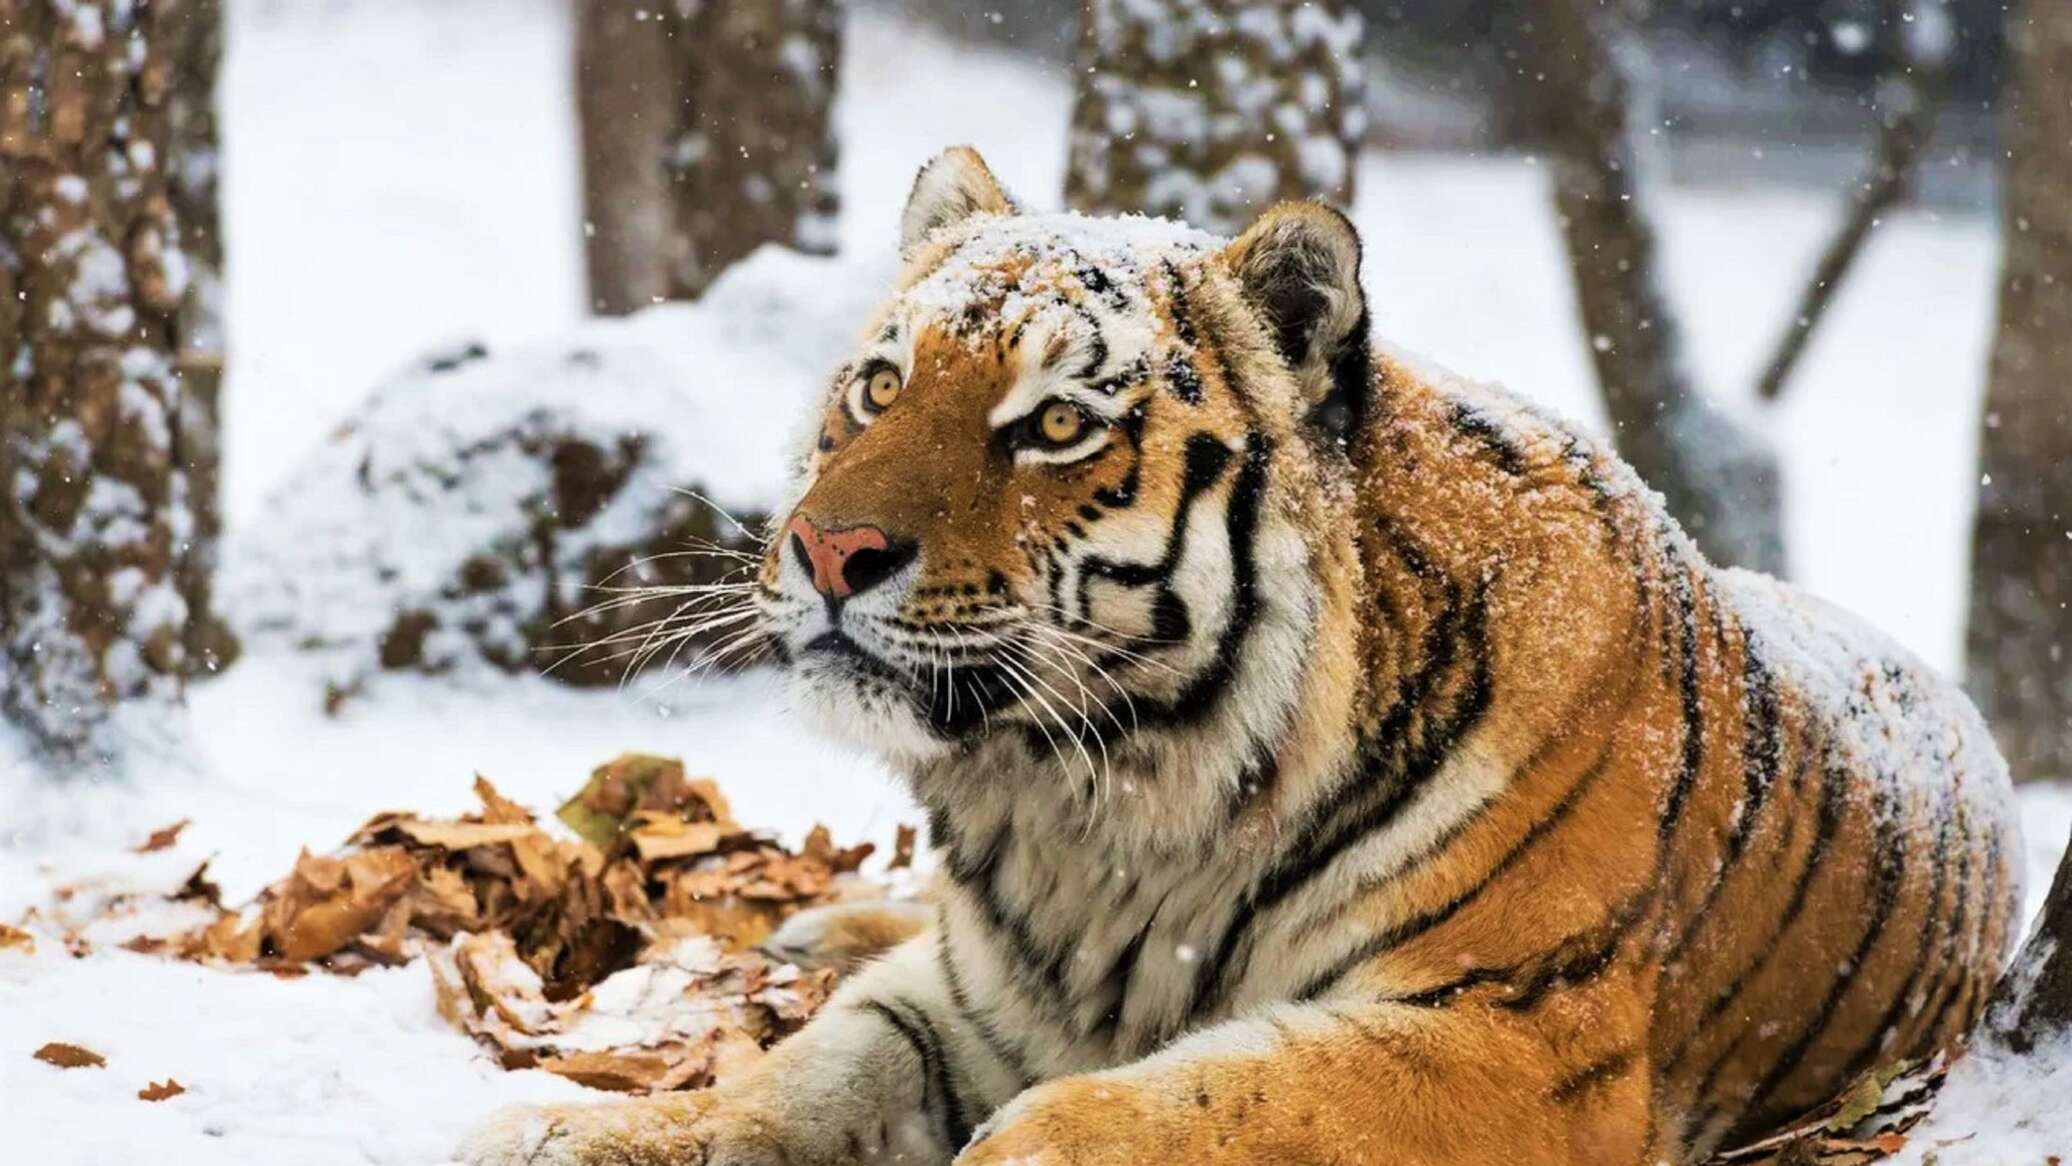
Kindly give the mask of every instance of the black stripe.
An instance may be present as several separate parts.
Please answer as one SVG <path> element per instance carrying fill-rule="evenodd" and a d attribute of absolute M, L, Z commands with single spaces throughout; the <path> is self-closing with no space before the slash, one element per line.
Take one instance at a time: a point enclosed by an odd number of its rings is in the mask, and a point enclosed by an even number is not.
<path fill-rule="evenodd" d="M 1944 928 L 1944 940 L 1938 985 L 1932 988 L 1921 1012 L 1930 1019 L 1921 1030 L 1922 1039 L 1932 1041 L 1946 1019 L 1948 1009 L 1955 999 L 1959 985 L 1965 980 L 1964 963 L 1959 957 L 1957 949 L 1965 934 L 1971 893 L 1969 871 L 1972 847 L 1967 844 L 1958 848 L 1957 891 L 1952 913 Z"/>
<path fill-rule="evenodd" d="M 1171 893 L 1170 888 L 1148 912 L 1142 925 L 1118 954 L 1099 982 L 1114 996 L 1101 1029 L 1111 1028 L 1118 1024 L 1125 1007 L 1131 980 L 1150 932 Z"/>
<path fill-rule="evenodd" d="M 1456 585 L 1448 583 L 1449 600 L 1427 635 L 1425 666 L 1399 687 L 1400 696 L 1356 754 L 1348 774 L 1306 814 L 1294 840 L 1239 901 L 1221 937 L 1215 958 L 1201 964 L 1190 1014 L 1198 1015 L 1217 1000 L 1219 987 L 1232 979 L 1233 956 L 1257 917 L 1300 891 L 1345 853 L 1388 824 L 1439 768 L 1458 741 L 1480 721 L 1492 698 L 1492 679 L 1486 644 L 1487 582 L 1463 603 Z M 1461 647 L 1470 648 L 1465 688 L 1414 742 L 1412 730 L 1431 704 L 1443 680 L 1459 671 Z"/>
<path fill-rule="evenodd" d="M 1143 456 L 1142 439 L 1146 421 L 1146 411 L 1141 403 L 1124 414 L 1116 423 L 1116 427 L 1123 433 L 1131 448 L 1131 463 L 1122 482 L 1112 488 L 1103 487 L 1094 492 L 1095 501 L 1110 509 L 1121 509 L 1133 506 L 1140 492 Z"/>
<path fill-rule="evenodd" d="M 1727 1010 L 1751 982 L 1767 968 L 1779 949 L 1780 942 L 1802 913 L 1810 897 L 1811 885 L 1822 867 L 1839 821 L 1847 790 L 1847 771 L 1829 755 L 1822 757 L 1823 774 L 1813 839 L 1809 842 L 1806 856 L 1780 919 L 1761 945 L 1756 946 L 1754 962 L 1717 994 L 1681 1044 L 1664 1062 L 1663 1075 L 1672 1074 L 1696 1045 L 1700 1036 L 1712 1031 L 1712 1024 Z M 1701 1098 L 1708 1094 L 1715 1080 L 1732 1056 L 1738 1040 L 1704 1074 L 1695 1094 Z"/>
<path fill-rule="evenodd" d="M 1617 1051 L 1591 1063 L 1558 1081 L 1550 1090 L 1550 1098 L 1559 1104 L 1572 1104 L 1579 1100 L 1595 1086 L 1615 1080 L 1631 1071 L 1637 1063 L 1637 1052 L 1631 1047 Z"/>
<path fill-rule="evenodd" d="M 1035 1082 L 1021 1050 L 1011 1044 L 989 1020 L 977 1012 L 970 999 L 951 952 L 947 929 L 939 921 L 938 964 L 952 1003 L 962 1017 L 972 1028 L 990 1053 L 1013 1073 L 1024 1089 Z"/>
<path fill-rule="evenodd" d="M 923 1108 L 931 1111 L 942 1127 L 946 1143 L 952 1150 L 963 1147 L 970 1139 L 971 1127 L 962 1103 L 952 1084 L 938 1034 L 922 1012 L 909 1002 L 902 1001 L 896 1006 L 873 999 L 861 1001 L 857 1006 L 882 1018 L 912 1046 L 923 1067 Z"/>
<path fill-rule="evenodd" d="M 945 869 L 953 883 L 971 895 L 983 923 L 1006 942 L 1007 968 L 1024 997 L 1044 1005 L 1050 1013 L 1085 1037 L 1098 1029 L 1105 1017 L 1083 1018 L 1073 1004 L 1083 997 L 1069 988 L 1068 968 L 1080 937 L 1072 934 L 1043 940 L 1035 932 L 1031 913 L 1015 909 L 1006 902 L 995 882 L 999 864 L 1004 856 L 1009 828 L 1005 823 L 975 860 L 963 853 L 960 843 L 954 841 L 946 852 Z M 952 836 L 945 813 L 931 812 L 931 834 Z M 1111 905 L 1117 912 L 1130 910 L 1130 898 Z M 938 821 L 945 829 L 936 831 Z"/>
<path fill-rule="evenodd" d="M 1531 977 L 1497 1004 L 1512 1010 L 1525 1010 L 1537 1006 L 1552 990 L 1584 984 L 1609 968 L 1622 942 L 1653 906 L 1658 888 L 1650 884 L 1614 906 L 1603 923 L 1558 941 L 1552 948 L 1557 952 L 1589 941 L 1593 945 L 1567 961 L 1555 962 L 1541 955 L 1511 966 L 1472 968 L 1459 977 L 1413 993 L 1381 997 L 1378 1002 L 1435 1007 L 1472 988 L 1492 984 L 1508 984 L 1531 971 Z"/>
<path fill-rule="evenodd" d="M 1212 712 L 1235 678 L 1243 649 L 1259 613 L 1259 593 L 1254 545 L 1272 454 L 1272 441 L 1263 434 L 1250 432 L 1226 507 L 1226 532 L 1231 570 L 1231 611 L 1218 635 L 1213 658 L 1169 701 L 1138 700 L 1104 707 L 1103 714 L 1084 719 L 1085 730 L 1103 742 L 1128 729 L 1176 727 L 1197 723 Z M 1157 565 L 1115 564 L 1093 557 L 1082 566 L 1079 603 L 1083 613 L 1088 609 L 1087 583 L 1095 575 L 1129 586 L 1158 585 L 1158 607 L 1185 611 L 1185 603 L 1170 589 L 1171 577 L 1182 559 L 1191 504 L 1221 477 L 1232 452 L 1211 434 L 1199 433 L 1189 438 L 1181 498 L 1165 553 Z"/>
<path fill-rule="evenodd" d="M 1085 289 L 1099 297 L 1113 310 L 1124 311 L 1130 307 L 1131 301 L 1126 289 L 1115 282 L 1094 263 L 1084 262 L 1075 251 L 1072 258 L 1078 265 L 1073 273 Z"/>
<path fill-rule="evenodd" d="M 999 897 L 995 877 L 1009 837 L 1009 825 L 1004 823 L 975 857 L 965 852 L 960 841 L 942 811 L 931 811 L 931 835 L 952 839 L 946 850 L 945 869 L 953 883 L 972 894 L 985 923 L 1008 942 L 1011 967 L 1018 979 L 1033 973 L 1038 979 L 1031 994 L 1041 999 L 1062 1002 L 1066 997 L 1063 969 L 1065 954 L 1061 951 L 1047 951 L 1032 933 L 1027 919 L 1011 910 Z"/>
<path fill-rule="evenodd" d="M 1659 882 L 1652 882 L 1625 901 L 1616 905 L 1595 944 L 1566 959 L 1543 964 L 1513 994 L 1497 1002 L 1506 1009 L 1520 1012 L 1534 1008 L 1553 992 L 1576 987 L 1590 982 L 1611 968 L 1623 943 L 1654 904 L 1661 888 Z M 1589 940 L 1586 934 L 1563 942 L 1563 948 Z"/>
<path fill-rule="evenodd" d="M 1742 751 L 1744 788 L 1740 812 L 1726 839 L 1724 852 L 1703 899 L 1665 955 L 1664 963 L 1674 963 L 1689 948 L 1719 901 L 1731 873 L 1743 855 L 1757 826 L 1781 763 L 1782 746 L 1779 702 L 1773 677 L 1760 652 L 1752 630 L 1743 629 L 1743 732 Z"/>
<path fill-rule="evenodd" d="M 1935 1024 L 1931 1030 L 1942 1027 L 1954 1008 L 1962 1023 L 1958 1037 L 1977 1023 L 1978 996 L 1993 984 L 1993 975 L 1981 975 L 1969 953 L 1959 953 L 1952 960 L 1952 970 L 1956 974 L 1946 989 L 1946 998 L 1935 1011 Z M 1995 873 L 1999 868 L 1999 834 L 1996 830 L 1987 841 L 1985 861 L 1979 873 L 1979 894 L 1983 900 L 1977 907 L 1978 920 L 1966 949 L 1977 949 L 1978 955 L 1987 955 L 1987 937 L 1993 928 L 1993 893 L 1997 884 Z M 1990 955 L 1991 963 L 1998 965 L 1997 955 Z"/>
<path fill-rule="evenodd" d="M 1787 1079 L 1830 1024 L 1842 998 L 1857 981 L 1857 975 L 1896 908 L 1907 856 L 1905 831 L 1892 830 L 1890 824 L 1900 813 L 1887 786 L 1891 778 L 1881 778 L 1873 813 L 1878 835 L 1870 841 L 1873 848 L 1871 877 L 1866 890 L 1872 899 L 1872 914 L 1848 961 L 1848 971 L 1837 974 L 1813 1019 L 1763 1077 L 1743 1109 L 1741 1121 L 1730 1132 L 1730 1137 L 1755 1115 L 1771 1093 Z"/>
<path fill-rule="evenodd" d="M 1187 353 L 1173 352 L 1167 359 L 1165 369 L 1166 382 L 1180 400 L 1191 405 L 1199 405 L 1205 397 L 1204 384 Z"/>
<path fill-rule="evenodd" d="M 1886 1032 L 1893 1032 L 1893 1045 L 1897 1045 L 1897 1028 L 1908 1002 L 1920 986 L 1929 966 L 1928 956 L 1940 921 L 1943 893 L 1947 884 L 1948 866 L 1944 861 L 1954 814 L 1948 805 L 1946 786 L 1938 800 L 1935 812 L 1938 822 L 1935 845 L 1929 856 L 1932 873 L 1927 912 L 1920 925 L 1920 933 L 1910 972 L 1856 1053 L 1851 1056 L 1838 1080 L 1845 1082 L 1852 1081 L 1886 1051 Z M 1893 1048 L 1894 1055 L 1904 1055 L 1912 1050 Z"/>
<path fill-rule="evenodd" d="M 1437 1007 L 1463 992 L 1482 985 L 1501 982 L 1512 973 L 1513 968 L 1474 968 L 1458 978 L 1414 993 L 1380 998 L 1379 1002 L 1424 1007 Z"/>
<path fill-rule="evenodd" d="M 1525 476 L 1529 468 L 1526 458 L 1502 426 L 1486 414 L 1464 401 L 1452 400 L 1447 404 L 1448 420 L 1454 429 L 1482 446 L 1491 456 L 1501 471 L 1513 477 Z"/>
<path fill-rule="evenodd" d="M 1090 386 L 1093 390 L 1107 396 L 1112 397 L 1143 382 L 1149 375 L 1149 364 L 1145 357 L 1139 355 L 1113 376 L 1094 382 Z"/>
<path fill-rule="evenodd" d="M 1519 861 L 1568 816 L 1609 767 L 1611 744 L 1608 739 L 1595 762 L 1531 828 L 1517 841 L 1481 879 L 1440 906 L 1392 926 L 1363 943 L 1306 984 L 1294 997 L 1306 1001 L 1328 990 L 1354 968 L 1446 922 Z"/>
<path fill-rule="evenodd" d="M 1191 317 L 1191 310 L 1186 297 L 1186 286 L 1181 270 L 1169 259 L 1161 261 L 1162 269 L 1169 283 L 1168 309 L 1175 331 L 1175 335 L 1182 345 L 1191 348 L 1197 343 L 1197 335 Z"/>
<path fill-rule="evenodd" d="M 1657 865 L 1658 873 L 1667 867 L 1672 841 L 1701 768 L 1704 730 L 1699 671 L 1695 585 L 1688 570 L 1679 569 L 1674 578 L 1675 597 L 1679 613 L 1679 678 L 1683 731 L 1679 768 L 1667 794 L 1665 805 L 1658 820 L 1658 841 L 1661 848 Z"/>

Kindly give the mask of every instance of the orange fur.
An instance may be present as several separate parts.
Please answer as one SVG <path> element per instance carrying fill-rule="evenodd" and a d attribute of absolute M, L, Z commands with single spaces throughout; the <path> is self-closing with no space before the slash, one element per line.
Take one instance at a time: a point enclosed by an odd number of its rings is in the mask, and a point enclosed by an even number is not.
<path fill-rule="evenodd" d="M 1277 207 L 1236 243 L 1115 244 L 1110 267 L 1082 252 L 1075 223 L 1022 222 L 974 155 L 949 155 L 917 183 L 902 289 L 830 392 L 794 512 L 815 531 L 867 530 L 869 545 L 919 547 L 862 600 L 819 592 L 780 540 L 762 566 L 771 636 L 837 726 L 886 749 L 929 810 L 944 869 L 940 924 L 869 967 L 761 1073 L 698 1116 L 699 1161 L 838 1161 L 892 1157 L 971 1164 L 1144 1162 L 1645 1163 L 1689 1161 L 1804 1111 L 1868 1068 L 1957 1043 L 1978 1013 L 2011 937 L 2016 851 L 2004 768 L 1962 696 L 1874 633 L 1769 581 L 1709 566 L 1615 456 L 1509 397 L 1368 349 L 1351 226 L 1318 206 Z M 624 1133 L 638 1107 L 564 1116 L 563 1162 L 650 1161 Z M 1047 400 L 1089 411 L 1088 443 L 1052 454 L 1027 444 L 1017 413 Z M 900 376 L 894 403 L 864 408 L 859 386 L 888 367 Z M 1034 638 L 1002 664 L 1003 626 Z M 860 935 L 853 919 L 824 933 L 838 947 Z"/>

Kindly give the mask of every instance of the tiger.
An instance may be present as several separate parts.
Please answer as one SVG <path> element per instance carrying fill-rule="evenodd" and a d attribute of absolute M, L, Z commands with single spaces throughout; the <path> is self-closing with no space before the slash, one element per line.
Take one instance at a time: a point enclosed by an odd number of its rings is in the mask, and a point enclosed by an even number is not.
<path fill-rule="evenodd" d="M 1319 202 L 1274 205 L 1233 241 L 1165 220 L 1024 211 L 971 148 L 950 149 L 920 171 L 900 220 L 901 274 L 808 426 L 746 609 L 801 714 L 886 760 L 924 811 L 938 870 L 931 920 L 849 977 L 816 1017 L 737 1079 L 701 1092 L 509 1112 L 483 1126 L 462 1155 L 473 1166 L 890 1162 L 1070 1166 L 1141 1163 L 1685 1164 L 1778 1127 L 1876 1067 L 1961 1046 L 2014 940 L 2021 848 L 2007 770 L 1979 717 L 1955 686 L 1848 614 L 1762 575 L 1710 565 L 1636 475 L 1601 443 L 1502 390 L 1448 373 L 1373 337 L 1356 230 Z"/>

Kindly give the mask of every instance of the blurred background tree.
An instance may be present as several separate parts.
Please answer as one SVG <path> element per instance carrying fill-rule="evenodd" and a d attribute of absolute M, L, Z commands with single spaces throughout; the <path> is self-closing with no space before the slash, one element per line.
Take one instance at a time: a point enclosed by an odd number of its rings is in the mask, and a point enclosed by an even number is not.
<path fill-rule="evenodd" d="M 1547 0 L 1522 27 L 1525 50 L 1519 67 L 1505 82 L 1518 118 L 1550 150 L 1556 217 L 1569 253 L 1580 320 L 1593 357 L 1617 449 L 1658 492 L 1688 533 L 1713 561 L 1784 574 L 1783 484 L 1775 450 L 1765 436 L 1717 408 L 1694 384 L 1686 367 L 1680 323 L 1660 284 L 1656 239 L 1633 124 L 1654 124 L 1644 105 L 1638 114 L 1625 59 L 1632 55 L 1620 7 L 1597 0 Z"/>
<path fill-rule="evenodd" d="M 695 298 L 725 267 L 769 241 L 814 254 L 832 254 L 835 244 L 837 146 L 831 120 L 840 54 L 841 0 L 657 0 L 651 5 L 612 0 L 576 0 L 576 88 L 583 163 L 587 269 L 593 310 L 612 316 L 667 299 Z"/>
<path fill-rule="evenodd" d="M 1973 537 L 1966 673 L 1968 684 L 2018 777 L 2072 774 L 2072 526 L 2072 6 L 2055 0 L 2033 0 L 2009 17 L 2013 67 L 2006 107 L 2008 169 L 2003 221 L 2003 274 L 1981 435 L 1981 477 Z"/>
<path fill-rule="evenodd" d="M 70 759 L 111 754 L 110 716 L 125 703 L 173 704 L 189 674 L 218 665 L 235 649 L 210 611 L 209 581 L 216 532 L 215 397 L 222 361 L 212 299 L 221 246 L 215 215 L 213 89 L 221 13 L 214 0 L 153 0 L 149 3 L 4 0 L 0 6 L 0 336 L 0 484 L 0 709 L 47 758 Z"/>
<path fill-rule="evenodd" d="M 1139 213 L 1180 219 L 1217 234 L 1236 235 L 1263 209 L 1283 199 L 1321 198 L 1345 206 L 1351 200 L 1355 157 L 1367 131 L 1360 58 L 1361 17 L 1340 0 L 1089 0 L 1082 9 L 1065 196 L 1067 206 L 1093 214 Z"/>

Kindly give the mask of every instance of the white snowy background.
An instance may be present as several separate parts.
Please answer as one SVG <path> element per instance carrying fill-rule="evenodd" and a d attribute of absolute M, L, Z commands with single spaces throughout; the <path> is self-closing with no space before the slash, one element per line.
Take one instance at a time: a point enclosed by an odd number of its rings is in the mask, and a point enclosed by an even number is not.
<path fill-rule="evenodd" d="M 556 0 L 231 0 L 222 93 L 231 362 L 227 399 L 226 506 L 232 530 L 256 520 L 265 497 L 383 376 L 430 346 L 471 338 L 497 352 L 569 333 L 584 318 L 568 26 Z M 287 870 L 300 847 L 328 850 L 375 810 L 461 811 L 477 771 L 522 803 L 551 808 L 607 757 L 629 749 L 676 755 L 722 783 L 740 819 L 797 837 L 816 820 L 881 843 L 916 813 L 875 764 L 796 731 L 767 677 L 581 692 L 535 680 L 459 683 L 391 677 L 335 720 L 322 715 L 309 664 L 262 647 L 191 695 L 200 762 L 132 785 L 34 783 L 20 767 L 0 767 L 0 920 L 49 900 L 54 886 L 164 887 L 205 857 L 233 901 Z M 439 1163 L 463 1129 L 496 1104 L 584 1095 L 574 1084 L 537 1072 L 503 1073 L 435 1014 L 430 977 L 417 965 L 347 979 L 233 974 L 131 954 L 105 942 L 77 960 L 46 934 L 33 956 L 0 952 L 0 1163 Z M 1817 338 L 1784 408 L 1761 417 L 1787 452 L 1796 581 L 1865 615 L 1942 669 L 1959 664 L 1976 429 L 1999 252 L 1992 218 L 1905 209 L 1886 222 Z M 1360 160 L 1356 209 L 1377 327 L 1394 342 L 1601 424 L 1542 175 L 1530 159 L 1369 153 Z M 831 299 L 866 305 L 886 284 L 899 205 L 918 165 L 947 144 L 973 143 L 1026 201 L 1052 204 L 1061 183 L 1070 89 L 1063 71 L 962 45 L 869 10 L 852 12 L 841 77 L 842 258 L 827 269 L 797 264 L 770 309 L 828 319 Z M 1827 192 L 1715 184 L 1662 192 L 1669 281 L 1686 318 L 1699 380 L 1731 407 L 1747 407 L 1750 384 L 1838 207 Z M 791 346 L 768 327 L 686 317 L 685 335 L 714 348 L 677 347 L 663 366 L 697 371 L 702 405 L 760 433 L 811 381 L 771 384 L 742 370 L 802 368 L 797 353 L 838 353 L 846 335 L 812 335 Z M 2033 785 L 2023 791 L 2034 905 L 2072 826 L 2072 790 Z M 2072 1137 L 2061 1125 L 1940 1159 L 2028 1162 Z M 54 1039 L 106 1054 L 105 1069 L 60 1071 L 27 1056 Z M 148 830 L 182 817 L 194 820 L 173 852 L 129 855 Z M 2037 1083 L 1976 1081 L 1964 1104 L 2020 1103 Z M 171 1075 L 189 1092 L 157 1105 L 136 1100 L 136 1089 Z"/>

